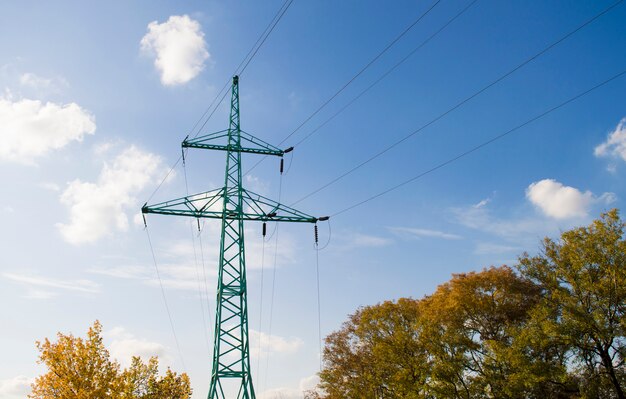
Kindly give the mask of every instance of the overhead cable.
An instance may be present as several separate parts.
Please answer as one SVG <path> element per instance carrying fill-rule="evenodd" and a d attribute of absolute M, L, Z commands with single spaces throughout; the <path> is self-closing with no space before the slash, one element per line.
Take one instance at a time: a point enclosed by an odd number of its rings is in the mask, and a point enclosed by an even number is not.
<path fill-rule="evenodd" d="M 278 145 L 280 146 L 298 131 L 333 100 L 341 93 L 373 64 L 392 47 L 439 4 L 441 0 L 436 0 L 426 11 L 421 14 L 406 28 L 388 44 L 373 58 L 345 83 L 329 98 L 323 103 L 299 125 L 284 138 L 282 140 Z M 246 173 L 250 173 L 254 169 L 267 157 L 265 156 L 258 161 L 254 166 L 249 169 Z"/>
<path fill-rule="evenodd" d="M 173 336 L 183 369 L 186 370 L 186 368 L 179 342 L 174 325 L 173 320 L 166 296 L 162 280 L 160 274 L 154 250 L 149 232 L 147 225 L 146 224 L 145 229 L 149 244 L 156 273 L 159 283 L 163 300 L 170 324 Z"/>
<path fill-rule="evenodd" d="M 234 71 L 233 75 L 242 74 L 256 55 L 260 49 L 293 2 L 293 0 L 286 0 L 279 9 L 265 29 L 257 39 L 246 55 Z M 198 136 L 219 107 L 228 93 L 227 89 L 232 81 L 230 76 L 225 84 L 215 97 L 207 108 L 191 129 L 190 134 L 194 138 Z M 171 174 L 182 159 L 181 154 L 146 201 L 149 202 Z M 196 130 L 196 129 L 202 121 L 202 125 Z M 208 117 L 205 117 L 208 113 Z"/>
<path fill-rule="evenodd" d="M 476 3 L 479 1 L 477 0 L 473 0 L 465 7 L 451 18 L 445 24 L 423 41 L 403 58 L 389 69 L 382 75 L 345 105 L 297 142 L 293 147 L 297 147 L 318 131 L 354 103 L 361 97 L 388 76 L 417 52 L 440 33 L 444 30 Z"/>
<path fill-rule="evenodd" d="M 579 99 L 601 87 L 617 79 L 626 74 L 626 69 L 620 72 L 588 89 L 535 116 L 521 124 L 484 142 L 461 153 L 413 177 L 391 187 L 377 194 L 371 196 L 365 199 L 347 207 L 331 215 L 333 218 L 337 216 L 382 196 L 398 189 L 408 184 L 471 154 L 507 136 L 536 121 L 561 108 Z"/>
<path fill-rule="evenodd" d="M 519 70 L 531 62 L 542 56 L 550 50 L 610 11 L 625 0 L 619 0 L 584 22 L 580 25 L 519 64 L 472 94 L 418 128 L 348 170 L 294 202 L 292 206 L 297 204 L 317 193 L 325 189 L 391 150 L 435 123 L 492 87 L 499 83 Z"/>

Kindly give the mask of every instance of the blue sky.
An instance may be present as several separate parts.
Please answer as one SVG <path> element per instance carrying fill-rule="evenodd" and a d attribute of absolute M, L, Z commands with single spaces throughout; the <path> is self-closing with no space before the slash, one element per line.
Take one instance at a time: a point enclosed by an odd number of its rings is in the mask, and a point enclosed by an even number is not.
<path fill-rule="evenodd" d="M 191 374 L 195 399 L 206 396 L 211 361 L 205 325 L 212 325 L 218 225 L 207 223 L 200 238 L 186 220 L 150 215 L 148 222 L 183 358 L 178 354 L 161 296 L 139 210 L 179 155 L 181 143 L 281 5 L 282 1 L 253 2 L 175 1 L 79 3 L 20 1 L 0 4 L 0 241 L 0 291 L 3 338 L 0 342 L 0 397 L 25 398 L 28 382 L 44 370 L 36 364 L 35 340 L 53 336 L 58 331 L 82 334 L 95 319 L 102 321 L 110 351 L 124 363 L 132 354 L 159 355 L 163 364 Z M 590 221 L 607 208 L 622 208 L 626 189 L 626 78 L 619 78 L 503 139 L 420 179 L 319 225 L 321 241 L 330 243 L 320 254 L 322 334 L 331 333 L 358 307 L 404 296 L 421 297 L 454 274 L 505 263 L 514 264 L 518 253 L 537 251 L 541 238 Z M 612 4 L 606 1 L 551 1 L 539 2 L 480 0 L 392 73 L 294 150 L 292 164 L 282 180 L 282 201 L 291 204 L 454 106 Z M 400 145 L 333 185 L 297 204 L 297 209 L 316 215 L 332 214 L 414 176 L 516 126 L 626 69 L 626 4 L 621 4 L 521 69 Z M 279 143 L 421 14 L 433 2 L 295 1 L 244 73 L 240 82 L 242 128 L 271 143 Z M 313 383 L 318 370 L 317 295 L 312 225 L 280 225 L 277 252 L 274 239 L 262 244 L 260 225 L 249 224 L 246 231 L 254 380 L 261 398 L 296 398 Z M 470 2 L 443 0 L 398 42 L 283 145 L 294 145 L 377 79 Z M 190 192 L 205 191 L 223 185 L 224 154 L 191 150 L 186 167 Z M 244 178 L 251 190 L 277 199 L 280 182 L 277 159 L 268 159 Z M 153 198 L 153 202 L 185 196 L 184 170 L 179 165 Z M 225 101 L 206 125 L 204 133 L 227 128 L 228 110 Z M 275 251 L 276 271 L 270 340 L 270 301 Z M 243 162 L 250 168 L 258 158 L 246 155 Z M 208 279 L 204 288 L 202 254 Z M 177 28 L 181 36 L 167 36 Z"/>

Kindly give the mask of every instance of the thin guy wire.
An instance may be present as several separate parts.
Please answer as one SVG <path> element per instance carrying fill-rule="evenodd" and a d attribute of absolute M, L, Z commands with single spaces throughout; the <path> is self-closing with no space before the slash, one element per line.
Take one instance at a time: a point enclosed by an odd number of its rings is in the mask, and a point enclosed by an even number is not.
<path fill-rule="evenodd" d="M 321 321 L 321 309 L 320 288 L 320 284 L 319 261 L 319 247 L 317 242 L 315 243 L 316 263 L 316 267 L 317 289 L 317 302 L 318 324 L 318 333 L 319 355 L 319 371 L 322 372 L 322 344 Z"/>
<path fill-rule="evenodd" d="M 478 0 L 474 0 L 450 19 L 440 28 L 430 36 L 423 41 L 403 58 L 389 69 L 370 85 L 330 117 L 300 140 L 293 146 L 297 147 L 318 131 L 354 103 L 361 97 L 389 75 L 402 64 L 408 60 L 412 56 L 440 33 L 444 30 L 476 3 L 478 2 Z"/>
<path fill-rule="evenodd" d="M 204 328 L 205 337 L 207 345 L 207 348 L 211 353 L 209 345 L 209 338 L 207 333 L 208 327 L 206 320 L 206 316 L 204 308 L 204 304 L 201 281 L 200 276 L 198 259 L 195 238 L 194 236 L 193 221 L 191 218 L 189 221 L 192 244 L 194 256 L 194 262 L 198 287 L 198 292 L 201 306 L 201 310 Z M 187 175 L 185 162 L 183 162 L 184 178 L 185 183 L 186 195 L 189 196 L 188 180 Z"/>
<path fill-rule="evenodd" d="M 262 237 L 262 248 L 261 269 L 260 296 L 259 307 L 260 305 L 259 316 L 259 325 L 258 329 L 259 333 L 258 348 L 257 366 L 256 368 L 257 372 L 256 385 L 259 386 L 260 380 L 260 364 L 262 344 L 262 315 L 263 305 L 264 271 L 265 245 L 265 237 Z"/>
<path fill-rule="evenodd" d="M 330 186 L 364 166 L 384 154 L 443 118 L 482 93 L 500 82 L 523 67 L 541 56 L 597 19 L 611 10 L 619 4 L 623 2 L 623 0 L 618 1 L 586 21 L 582 24 L 521 63 L 471 95 L 467 97 L 449 109 L 407 135 L 380 151 L 333 179 L 329 182 L 311 192 L 290 205 L 295 205 Z"/>
<path fill-rule="evenodd" d="M 331 217 L 335 217 L 375 199 L 395 190 L 433 172 L 446 166 L 492 143 L 503 138 L 516 131 L 538 120 L 599 88 L 620 77 L 626 74 L 626 69 L 617 74 L 576 95 L 557 105 L 552 107 L 538 115 L 515 127 L 484 142 L 445 161 L 430 169 L 402 182 L 366 199 L 356 203 L 333 214 Z"/>
<path fill-rule="evenodd" d="M 269 325 L 268 328 L 268 352 L 266 358 L 266 370 L 265 374 L 264 387 L 267 387 L 267 383 L 269 372 L 269 362 L 271 350 L 270 349 L 272 334 L 273 315 L 274 301 L 275 287 L 276 277 L 277 259 L 278 245 L 278 228 L 279 224 L 277 222 L 275 233 L 274 232 L 275 237 L 274 258 L 273 262 L 272 281 L 270 303 Z M 280 204 L 280 199 L 282 195 L 282 180 L 283 176 L 281 173 L 279 183 L 279 190 L 278 201 Z"/>
<path fill-rule="evenodd" d="M 162 296 L 168 316 L 172 332 L 183 369 L 186 370 L 186 366 L 184 361 L 175 329 L 170 309 L 167 300 L 164 288 L 158 267 L 154 250 L 149 232 L 147 225 L 146 225 L 145 229 L 149 244 L 151 252 L 154 265 L 159 283 L 161 291 Z"/>
<path fill-rule="evenodd" d="M 439 4 L 441 0 L 436 0 L 430 7 L 415 20 L 391 42 L 353 76 L 336 92 L 327 100 L 322 104 L 298 126 L 280 142 L 278 144 L 279 147 L 281 145 L 298 131 L 342 92 L 372 65 L 394 45 Z M 245 173 L 248 173 L 255 169 L 267 156 L 263 156 L 254 166 Z"/>
<path fill-rule="evenodd" d="M 201 230 L 198 236 L 199 238 L 200 249 L 201 259 L 203 274 L 205 293 L 207 304 L 207 311 L 209 320 L 213 319 L 212 318 L 209 293 L 205 262 L 204 253 L 204 248 L 202 238 L 202 234 L 203 230 Z M 212 325 L 209 322 L 209 331 L 212 335 L 214 333 Z"/>

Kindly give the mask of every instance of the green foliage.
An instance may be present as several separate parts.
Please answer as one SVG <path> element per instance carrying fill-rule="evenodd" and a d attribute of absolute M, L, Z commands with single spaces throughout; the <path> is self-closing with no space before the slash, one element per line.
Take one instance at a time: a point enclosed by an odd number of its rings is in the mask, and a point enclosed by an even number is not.
<path fill-rule="evenodd" d="M 626 244 L 624 236 L 625 223 L 621 221 L 617 210 L 611 210 L 587 227 L 581 227 L 562 233 L 560 242 L 546 238 L 543 244 L 543 254 L 532 257 L 525 254 L 520 259 L 520 271 L 541 285 L 545 291 L 542 303 L 545 311 L 556 315 L 544 321 L 543 329 L 553 341 L 564 344 L 572 356 L 572 365 L 583 382 L 582 391 L 584 397 L 610 397 L 625 398 L 626 372 L 624 361 L 626 353 Z"/>
<path fill-rule="evenodd" d="M 29 397 L 33 399 L 65 399 L 69 398 L 82 399 L 188 399 L 192 396 L 189 379 L 185 373 L 179 375 L 168 368 L 164 377 L 158 375 L 158 361 L 156 357 L 150 358 L 146 365 L 139 357 L 133 357 L 130 368 L 122 370 L 117 362 L 111 359 L 101 337 L 102 327 L 98 320 L 88 330 L 86 339 L 58 333 L 56 342 L 51 342 L 47 338 L 42 342 L 37 342 L 37 347 L 40 353 L 39 362 L 48 367 L 48 372 L 37 378 L 32 385 L 32 391 Z"/>
<path fill-rule="evenodd" d="M 624 362 L 626 351 L 626 249 L 624 226 L 616 209 L 587 226 L 564 232 L 559 241 L 545 239 L 541 254 L 536 256 L 522 255 L 516 271 L 506 266 L 488 268 L 480 272 L 453 275 L 452 279 L 438 287 L 434 294 L 419 300 L 404 298 L 358 309 L 340 329 L 327 337 L 324 352 L 324 368 L 320 374 L 321 381 L 316 391 L 307 393 L 308 398 L 324 399 L 355 398 L 464 398 L 468 399 L 481 398 L 623 398 L 626 385 L 626 370 Z"/>

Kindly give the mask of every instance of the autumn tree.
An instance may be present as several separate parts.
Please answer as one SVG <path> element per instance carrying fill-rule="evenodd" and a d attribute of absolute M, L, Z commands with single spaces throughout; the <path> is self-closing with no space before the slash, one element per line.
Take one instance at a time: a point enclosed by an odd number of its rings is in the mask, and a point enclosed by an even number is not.
<path fill-rule="evenodd" d="M 612 210 L 590 225 L 563 232 L 559 240 L 545 239 L 539 255 L 522 254 L 516 271 L 506 266 L 488 268 L 482 271 L 453 275 L 451 280 L 439 286 L 433 294 L 420 300 L 404 299 L 361 308 L 337 331 L 327 337 L 324 352 L 324 368 L 320 374 L 319 390 L 307 394 L 311 399 L 383 398 L 461 398 L 465 399 L 516 398 L 624 399 L 626 385 L 626 227 L 617 210 Z"/>
<path fill-rule="evenodd" d="M 536 353 L 543 348 L 519 337 L 529 322 L 531 311 L 541 299 L 541 288 L 520 276 L 507 266 L 493 267 L 478 273 L 457 274 L 448 282 L 440 286 L 432 296 L 419 300 L 405 298 L 359 309 L 339 330 L 328 336 L 324 352 L 324 368 L 320 375 L 320 397 L 331 399 L 338 398 L 506 398 L 533 397 L 542 398 L 557 397 L 549 393 L 560 389 L 552 386 L 546 375 L 559 382 L 564 382 L 565 367 L 558 353 Z"/>
<path fill-rule="evenodd" d="M 192 396 L 189 379 L 185 373 L 179 375 L 168 369 L 165 376 L 158 376 L 158 361 L 156 357 L 151 358 L 146 365 L 139 357 L 134 357 L 129 368 L 121 370 L 119 363 L 111 358 L 103 342 L 101 324 L 97 321 L 89 329 L 85 338 L 58 333 L 56 343 L 46 338 L 43 342 L 37 342 L 37 347 L 40 353 L 39 362 L 47 367 L 48 371 L 36 379 L 32 386 L 32 391 L 29 397 L 33 399 L 149 399 L 188 399 Z"/>
<path fill-rule="evenodd" d="M 421 339 L 430 357 L 430 374 L 426 384 L 431 397 L 464 398 L 544 398 L 559 397 L 572 390 L 562 354 L 536 342 L 525 333 L 531 327 L 533 313 L 541 299 L 542 292 L 539 286 L 517 274 L 508 266 L 487 268 L 481 272 L 455 274 L 450 281 L 440 286 L 433 295 L 423 300 L 422 325 Z"/>
<path fill-rule="evenodd" d="M 626 244 L 624 233 L 626 224 L 621 221 L 617 210 L 612 210 L 588 226 L 573 229 L 562 234 L 560 240 L 544 239 L 542 254 L 535 256 L 523 255 L 520 259 L 520 271 L 543 288 L 544 294 L 542 302 L 543 313 L 556 315 L 542 320 L 541 331 L 553 341 L 567 346 L 572 357 L 572 367 L 576 367 L 584 396 L 591 398 L 625 398 L 626 382 Z"/>
<path fill-rule="evenodd" d="M 394 302 L 388 301 L 378 305 L 361 308 L 347 321 L 339 331 L 333 333 L 327 337 L 323 354 L 325 366 L 321 373 L 321 389 L 326 393 L 322 397 L 330 399 L 341 398 L 360 398 L 364 399 L 386 397 L 423 398 L 421 391 L 426 377 L 425 373 L 427 360 L 427 355 L 419 341 L 419 331 L 417 325 L 420 314 L 420 301 L 405 298 Z M 309 393 L 310 397 L 314 397 L 314 393 Z"/>

